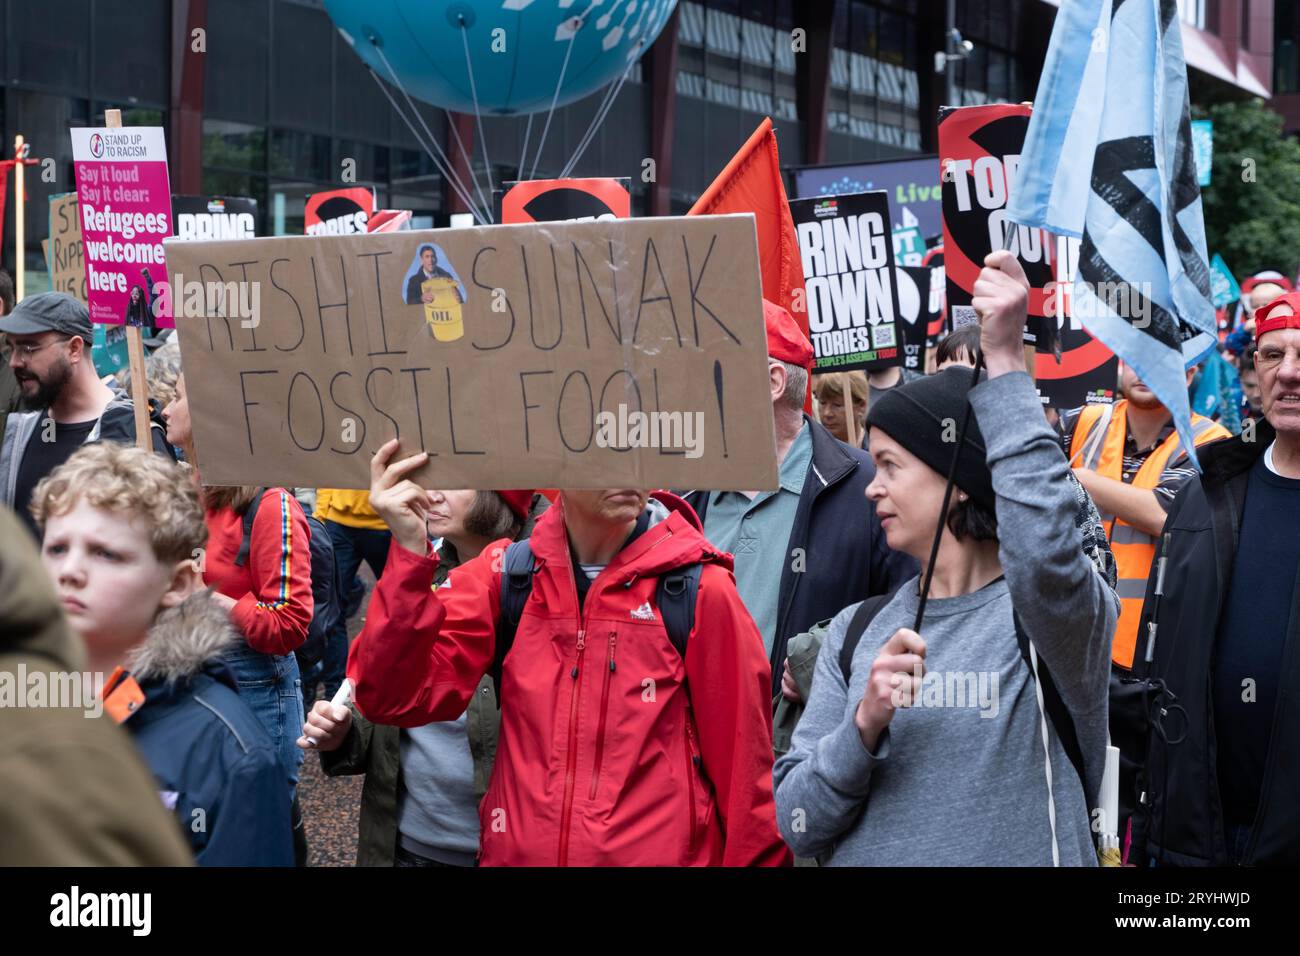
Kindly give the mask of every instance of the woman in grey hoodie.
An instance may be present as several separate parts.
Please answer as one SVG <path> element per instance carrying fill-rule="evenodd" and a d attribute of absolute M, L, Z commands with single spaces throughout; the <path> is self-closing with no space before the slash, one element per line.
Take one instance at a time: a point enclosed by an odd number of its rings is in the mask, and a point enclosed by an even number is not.
<path fill-rule="evenodd" d="M 969 369 L 949 370 L 891 391 L 869 412 L 870 446 L 878 473 L 866 493 L 874 501 L 890 547 L 914 556 L 923 567 L 873 618 L 854 651 L 846 682 L 839 659 L 855 604 L 833 620 L 818 658 L 808 707 L 793 737 L 793 749 L 774 766 L 778 823 L 784 838 L 798 856 L 818 856 L 826 865 L 1096 865 L 1090 825 L 1098 802 L 1107 735 L 1108 659 L 1119 599 L 1079 546 L 1069 469 L 1025 369 L 1022 343 L 1028 293 L 1022 270 L 1010 254 L 993 253 L 975 287 L 988 377 L 968 392 Z M 1040 666 L 1048 669 L 1075 728 L 1083 765 L 1082 781 L 1040 701 L 1033 673 L 1019 651 L 1016 618 Z M 911 631 L 959 426 L 968 400 L 974 412 L 957 461 L 956 486 L 935 565 L 921 634 Z"/>

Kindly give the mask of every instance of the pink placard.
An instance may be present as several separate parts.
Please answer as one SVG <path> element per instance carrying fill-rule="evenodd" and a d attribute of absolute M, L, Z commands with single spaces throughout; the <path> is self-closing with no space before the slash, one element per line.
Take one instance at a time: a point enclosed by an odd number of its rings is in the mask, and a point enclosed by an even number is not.
<path fill-rule="evenodd" d="M 91 322 L 173 327 L 163 240 L 173 232 L 170 190 L 163 129 L 156 127 L 127 127 L 119 128 L 73 128 L 71 132 Z"/>

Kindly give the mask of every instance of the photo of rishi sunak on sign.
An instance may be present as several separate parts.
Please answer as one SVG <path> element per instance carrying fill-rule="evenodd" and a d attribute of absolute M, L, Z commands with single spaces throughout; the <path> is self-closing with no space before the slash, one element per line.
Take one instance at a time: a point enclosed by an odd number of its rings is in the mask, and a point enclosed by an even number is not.
<path fill-rule="evenodd" d="M 798 239 L 805 283 L 809 336 L 814 349 L 814 372 L 880 368 L 902 364 L 903 354 L 889 206 L 884 190 L 795 200 L 789 203 Z"/>

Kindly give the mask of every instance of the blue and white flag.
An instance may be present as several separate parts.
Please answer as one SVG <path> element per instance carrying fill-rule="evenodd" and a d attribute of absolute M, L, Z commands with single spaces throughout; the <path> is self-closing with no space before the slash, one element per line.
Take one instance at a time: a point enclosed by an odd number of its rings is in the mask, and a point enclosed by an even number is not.
<path fill-rule="evenodd" d="M 1192 142 L 1186 72 L 1176 0 L 1064 0 L 1058 12 L 1007 214 L 1010 220 L 1082 239 L 1071 312 L 1097 338 L 1129 364 L 1170 411 L 1184 445 L 1195 462 L 1185 370 L 1214 349 L 1216 338 L 1202 209 Z"/>

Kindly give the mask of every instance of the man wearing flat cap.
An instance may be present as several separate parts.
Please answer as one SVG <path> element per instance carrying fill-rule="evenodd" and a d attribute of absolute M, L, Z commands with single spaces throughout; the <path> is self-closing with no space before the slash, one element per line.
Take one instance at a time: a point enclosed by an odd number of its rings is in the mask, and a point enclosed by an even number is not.
<path fill-rule="evenodd" d="M 102 440 L 135 443 L 134 408 L 126 392 L 115 392 L 99 380 L 91 359 L 92 328 L 86 307 L 67 293 L 49 292 L 25 297 L 10 313 L 0 318 L 0 331 L 7 336 L 11 350 L 7 362 L 19 385 L 24 411 L 8 415 L 0 448 L 0 500 L 14 509 L 35 537 L 39 535 L 27 507 L 37 482 L 67 460 L 80 445 Z M 155 451 L 172 456 L 160 424 L 151 428 Z"/>
<path fill-rule="evenodd" d="M 1240 434 L 1197 449 L 1202 473 L 1186 482 L 1170 509 L 1148 583 L 1138 634 L 1138 658 L 1150 700 L 1149 753 L 1138 782 L 1130 862 L 1168 866 L 1300 865 L 1300 293 L 1290 291 L 1254 311 L 1255 361 L 1264 417 Z"/>

